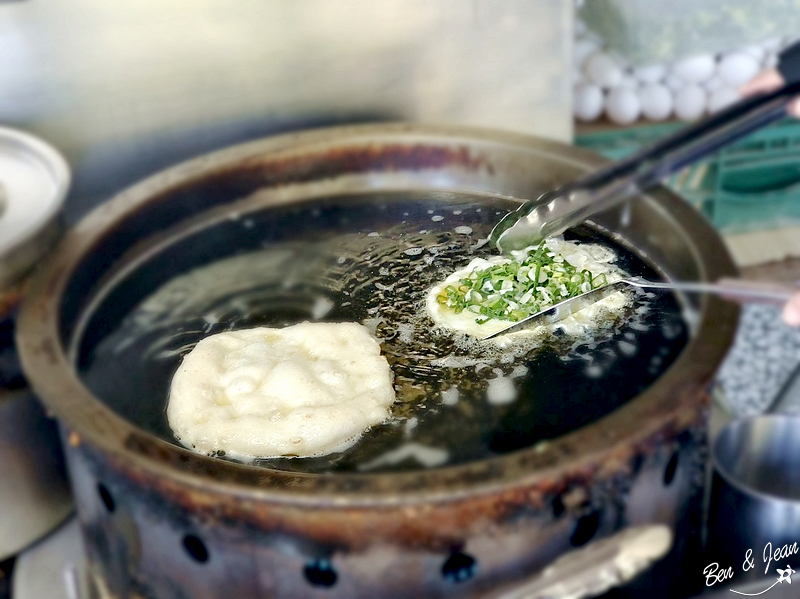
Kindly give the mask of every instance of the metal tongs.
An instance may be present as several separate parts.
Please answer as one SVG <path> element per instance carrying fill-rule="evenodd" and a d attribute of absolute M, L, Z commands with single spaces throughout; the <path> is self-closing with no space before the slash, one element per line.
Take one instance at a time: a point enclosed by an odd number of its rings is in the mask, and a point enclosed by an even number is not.
<path fill-rule="evenodd" d="M 726 145 L 786 116 L 786 106 L 800 91 L 800 82 L 793 82 L 776 91 L 748 98 L 679 131 L 629 157 L 544 194 L 536 200 L 523 203 L 519 208 L 506 215 L 492 230 L 489 239 L 501 252 L 524 248 L 535 244 L 548 237 L 560 234 L 569 228 L 582 222 L 590 216 L 652 187 L 671 174 Z"/>
<path fill-rule="evenodd" d="M 620 280 L 565 300 L 527 317 L 503 329 L 483 337 L 484 340 L 540 325 L 553 324 L 627 287 L 637 287 L 651 289 L 660 289 L 699 293 L 712 293 L 732 301 L 784 304 L 799 288 L 776 283 L 730 278 L 722 278 L 715 283 L 675 281 L 661 282 L 650 281 L 637 277 L 633 277 Z"/>

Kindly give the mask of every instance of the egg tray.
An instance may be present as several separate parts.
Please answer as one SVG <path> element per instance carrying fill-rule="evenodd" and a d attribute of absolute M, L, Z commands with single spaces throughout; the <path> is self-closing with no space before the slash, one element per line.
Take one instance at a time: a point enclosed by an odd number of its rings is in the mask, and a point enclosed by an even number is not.
<path fill-rule="evenodd" d="M 720 232 L 729 233 L 769 229 L 800 223 L 800 122 L 793 119 L 787 119 L 757 132 L 703 160 L 692 165 L 673 175 L 666 181 L 666 185 L 699 209 Z M 574 144 L 597 152 L 613 160 L 621 159 L 686 125 L 679 122 L 668 122 L 597 132 L 586 132 L 576 136 Z"/>

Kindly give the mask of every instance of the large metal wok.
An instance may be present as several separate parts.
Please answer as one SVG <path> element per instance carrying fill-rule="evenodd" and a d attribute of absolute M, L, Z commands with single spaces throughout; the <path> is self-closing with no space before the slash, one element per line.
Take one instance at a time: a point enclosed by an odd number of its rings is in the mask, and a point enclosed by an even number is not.
<path fill-rule="evenodd" d="M 121 193 L 73 228 L 33 284 L 20 317 L 18 340 L 25 371 L 60 423 L 94 583 L 113 597 L 458 597 L 479 596 L 518 584 L 564 552 L 632 525 L 663 522 L 676 534 L 673 551 L 637 584 L 651 587 L 648 596 L 674 597 L 700 583 L 697 562 L 709 383 L 733 336 L 738 309 L 711 297 L 660 296 L 582 343 L 552 335 L 541 350 L 492 352 L 434 333 L 417 306 L 428 281 L 488 248 L 479 241 L 503 213 L 517 205 L 507 196 L 532 197 L 603 163 L 600 158 L 570 146 L 514 134 L 464 128 L 411 125 L 379 125 L 327 129 L 275 137 L 227 149 L 172 168 Z M 173 439 L 164 419 L 167 383 L 182 354 L 201 336 L 230 327 L 285 323 L 317 317 L 364 321 L 380 337 L 397 377 L 398 400 L 392 423 L 369 432 L 348 454 L 315 460 L 276 460 L 247 465 L 192 453 Z M 666 190 L 658 189 L 595 217 L 593 223 L 571 233 L 615 246 L 630 270 L 687 280 L 715 280 L 735 270 L 719 237 L 695 210 Z M 487 385 L 518 367 L 516 400 L 498 406 L 486 401 Z M 385 456 L 405 444 L 443 450 L 392 461 Z M 442 402 L 444 391 L 459 388 L 458 402 Z M 638 352 L 619 351 L 622 341 L 632 342 Z"/>

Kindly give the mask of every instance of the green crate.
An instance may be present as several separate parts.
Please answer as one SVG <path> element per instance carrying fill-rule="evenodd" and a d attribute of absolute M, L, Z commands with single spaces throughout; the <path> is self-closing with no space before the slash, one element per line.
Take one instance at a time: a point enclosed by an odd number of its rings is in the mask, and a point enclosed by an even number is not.
<path fill-rule="evenodd" d="M 789 119 L 763 129 L 672 176 L 666 184 L 703 212 L 717 229 L 725 233 L 731 233 L 772 228 L 800 223 L 800 121 Z M 598 133 L 587 133 L 576 137 L 576 144 L 598 152 L 616 161 L 686 125 L 680 123 L 654 124 Z"/>

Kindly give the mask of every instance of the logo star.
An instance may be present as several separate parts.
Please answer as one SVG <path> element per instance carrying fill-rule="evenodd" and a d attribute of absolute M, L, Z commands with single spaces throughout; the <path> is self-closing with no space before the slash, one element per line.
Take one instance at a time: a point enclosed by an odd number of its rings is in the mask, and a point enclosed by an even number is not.
<path fill-rule="evenodd" d="M 780 576 L 777 582 L 782 583 L 785 581 L 791 584 L 791 577 L 795 572 L 788 564 L 786 570 L 776 569 Z"/>
<path fill-rule="evenodd" d="M 773 583 L 766 589 L 757 593 L 747 593 L 733 589 L 729 589 L 734 593 L 746 596 L 756 596 L 764 594 L 778 584 L 785 582 L 791 584 L 791 578 L 792 574 L 796 573 L 788 564 L 785 570 L 777 569 L 777 571 L 780 575 L 776 582 Z"/>

